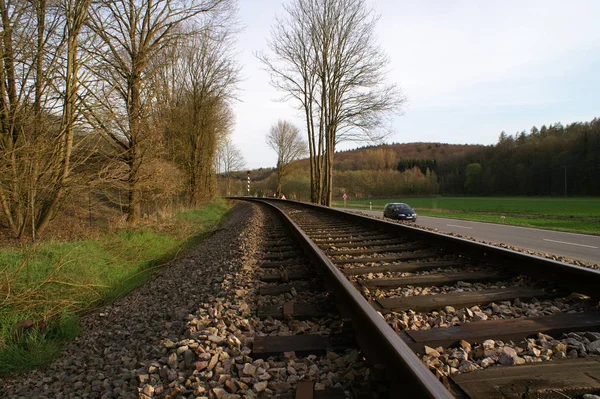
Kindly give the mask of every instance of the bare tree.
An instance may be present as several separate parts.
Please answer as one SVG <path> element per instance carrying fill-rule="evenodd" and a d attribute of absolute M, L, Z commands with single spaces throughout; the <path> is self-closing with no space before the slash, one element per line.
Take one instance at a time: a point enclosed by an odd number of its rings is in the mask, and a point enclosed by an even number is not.
<path fill-rule="evenodd" d="M 218 99 L 209 98 L 202 101 L 191 94 L 185 101 L 172 111 L 173 118 L 169 130 L 169 140 L 173 141 L 174 159 L 181 166 L 187 177 L 187 193 L 189 205 L 196 206 L 201 201 L 210 199 L 216 195 L 216 172 L 214 166 L 214 162 L 220 137 L 226 136 L 230 131 L 233 124 L 233 115 L 228 105 Z"/>
<path fill-rule="evenodd" d="M 226 195 L 231 196 L 231 176 L 232 172 L 242 170 L 245 166 L 245 160 L 240 150 L 233 143 L 229 137 L 227 137 L 219 143 L 217 154 L 215 161 L 217 171 L 225 176 L 226 184 Z"/>
<path fill-rule="evenodd" d="M 284 120 L 280 120 L 272 126 L 269 133 L 266 138 L 266 143 L 277 153 L 276 184 L 276 197 L 281 196 L 282 184 L 285 178 L 289 173 L 291 163 L 307 154 L 307 144 L 301 138 L 300 130 L 292 124 Z"/>
<path fill-rule="evenodd" d="M 170 107 L 171 119 L 170 126 L 166 127 L 167 140 L 173 143 L 174 158 L 183 168 L 188 178 L 188 195 L 190 206 L 196 206 L 202 200 L 212 198 L 216 193 L 216 175 L 213 161 L 216 155 L 218 142 L 228 135 L 233 126 L 234 118 L 229 104 L 234 98 L 234 93 L 238 79 L 238 69 L 234 63 L 230 48 L 232 48 L 228 31 L 220 33 L 211 31 L 195 36 L 181 45 L 176 71 L 178 77 L 175 82 L 176 92 Z"/>
<path fill-rule="evenodd" d="M 323 125 L 319 124 L 319 111 L 317 106 L 318 86 L 318 78 L 315 60 L 315 43 L 311 37 L 310 27 L 305 20 L 306 16 L 298 3 L 286 9 L 290 17 L 286 20 L 277 19 L 272 30 L 272 36 L 268 44 L 274 58 L 264 52 L 256 55 L 264 63 L 271 76 L 271 84 L 276 88 L 285 93 L 281 100 L 294 100 L 300 104 L 300 109 L 304 112 L 306 125 L 310 160 L 311 202 L 318 203 L 322 195 L 324 176 L 325 143 Z"/>
<path fill-rule="evenodd" d="M 230 10 L 233 4 L 232 0 L 192 0 L 188 1 L 168 0 L 99 0 L 92 9 L 91 27 L 102 43 L 93 52 L 98 61 L 95 70 L 100 81 L 97 101 L 105 110 L 104 116 L 113 118 L 109 123 L 96 115 L 93 120 L 118 151 L 121 161 L 125 163 L 128 169 L 127 185 L 129 194 L 128 203 L 129 207 L 128 222 L 135 223 L 139 219 L 141 206 L 140 169 L 152 135 L 157 133 L 155 127 L 148 125 L 152 102 L 154 98 L 153 76 L 158 70 L 152 62 L 158 54 L 184 37 L 194 34 L 208 27 L 201 24 L 194 24 L 202 15 L 209 19 L 215 15 L 221 15 Z M 186 23 L 186 31 L 182 28 Z"/>
<path fill-rule="evenodd" d="M 61 5 L 65 15 L 65 35 L 66 59 L 64 74 L 64 89 L 58 147 L 58 158 L 53 173 L 54 184 L 52 194 L 44 204 L 40 211 L 37 226 L 37 232 L 41 233 L 47 228 L 50 222 L 56 215 L 60 203 L 63 199 L 68 181 L 71 174 L 71 157 L 73 152 L 76 121 L 80 118 L 81 100 L 80 91 L 83 74 L 79 71 L 82 63 L 79 56 L 80 50 L 80 34 L 89 17 L 88 13 L 92 0 L 61 0 Z M 42 25 L 38 29 L 38 46 L 42 46 L 40 30 L 44 30 Z M 46 0 L 38 0 L 45 6 Z M 42 67 L 38 66 L 38 72 Z M 36 99 L 38 98 L 36 90 Z"/>
<path fill-rule="evenodd" d="M 91 0 L 58 0 L 50 4 L 45 0 L 21 1 L 10 1 L 0 0 L 0 10 L 3 34 L 1 43 L 2 63 L 0 67 L 0 121 L 2 134 L 0 138 L 0 201 L 7 224 L 17 236 L 22 236 L 29 227 L 33 238 L 45 230 L 58 211 L 73 183 L 72 175 L 75 127 L 80 116 L 79 112 L 83 96 L 80 91 L 81 83 L 86 77 L 80 70 L 81 33 L 87 19 Z"/>
<path fill-rule="evenodd" d="M 287 19 L 277 19 L 268 45 L 273 56 L 263 53 L 257 55 L 271 74 L 272 85 L 286 93 L 284 99 L 296 99 L 305 113 L 311 162 L 311 201 L 326 205 L 330 205 L 332 197 L 333 158 L 336 144 L 343 140 L 368 140 L 381 139 L 386 133 L 379 130 L 385 125 L 386 117 L 399 109 L 404 100 L 396 86 L 385 83 L 388 60 L 374 41 L 374 31 L 377 20 L 372 10 L 368 9 L 365 0 L 295 0 L 286 8 Z"/>

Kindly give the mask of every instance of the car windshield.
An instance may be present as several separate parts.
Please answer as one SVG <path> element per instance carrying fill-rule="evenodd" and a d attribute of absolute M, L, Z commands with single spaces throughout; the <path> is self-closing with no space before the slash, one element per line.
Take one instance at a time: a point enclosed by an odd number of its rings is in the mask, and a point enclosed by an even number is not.
<path fill-rule="evenodd" d="M 412 210 L 408 205 L 404 204 L 396 204 L 398 205 L 393 205 L 391 208 L 395 210 L 404 210 L 408 211 Z"/>

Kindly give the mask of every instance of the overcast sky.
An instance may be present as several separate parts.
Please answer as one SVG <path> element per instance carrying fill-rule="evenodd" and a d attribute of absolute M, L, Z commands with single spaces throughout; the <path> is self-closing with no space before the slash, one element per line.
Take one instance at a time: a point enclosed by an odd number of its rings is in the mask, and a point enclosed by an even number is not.
<path fill-rule="evenodd" d="M 588 121 L 600 115 L 600 0 L 567 0 L 519 1 L 455 0 L 378 0 L 370 2 L 380 17 L 377 27 L 378 41 L 390 59 L 388 80 L 397 84 L 408 99 L 403 115 L 393 119 L 393 134 L 386 142 L 429 142 L 483 144 L 494 144 L 502 130 L 510 134 L 544 124 Z M 305 133 L 302 116 L 296 109 L 296 104 L 276 102 L 280 94 L 269 85 L 269 77 L 252 53 L 266 49 L 266 43 L 274 17 L 284 15 L 283 4 L 293 0 L 239 0 L 239 18 L 244 26 L 237 43 L 242 74 L 238 102 L 233 105 L 237 123 L 231 140 L 242 152 L 247 168 L 275 167 L 276 153 L 265 144 L 265 137 L 271 127 L 279 118 L 294 122 Z M 337 147 L 341 149 L 355 148 L 365 144 L 347 143 Z"/>

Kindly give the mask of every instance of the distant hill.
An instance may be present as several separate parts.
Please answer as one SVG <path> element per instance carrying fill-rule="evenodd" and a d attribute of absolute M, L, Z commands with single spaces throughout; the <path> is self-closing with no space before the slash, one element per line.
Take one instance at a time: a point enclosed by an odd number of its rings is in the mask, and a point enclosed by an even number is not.
<path fill-rule="evenodd" d="M 446 161 L 452 159 L 465 157 L 485 147 L 482 145 L 417 142 L 415 143 L 396 143 L 362 147 L 358 149 L 336 152 L 334 162 L 334 168 L 337 170 L 353 170 L 370 169 L 365 163 L 369 156 L 378 152 L 387 152 L 393 154 L 396 162 L 411 160 L 432 160 L 437 162 L 438 164 Z"/>
<path fill-rule="evenodd" d="M 422 142 L 416 142 L 414 143 L 399 143 L 385 144 L 361 147 L 356 149 L 341 151 L 335 153 L 334 165 L 334 170 L 356 170 L 371 169 L 373 166 L 368 164 L 374 153 L 385 152 L 393 155 L 393 159 L 388 160 L 397 165 L 400 161 L 417 160 L 430 160 L 435 161 L 439 164 L 450 159 L 463 158 L 486 147 L 482 145 L 464 144 L 453 144 Z M 254 181 L 260 181 L 268 178 L 274 170 L 274 168 L 260 168 L 251 170 L 251 176 Z M 294 168 L 308 168 L 309 162 L 308 157 L 294 162 Z M 240 171 L 231 173 L 231 177 L 235 179 L 246 179 L 246 171 Z M 392 169 L 396 169 L 395 165 Z"/>
<path fill-rule="evenodd" d="M 417 142 L 415 143 L 398 143 L 367 146 L 355 149 L 336 152 L 334 160 L 334 169 L 339 171 L 350 170 L 395 169 L 400 162 L 417 160 L 422 161 L 434 161 L 439 164 L 451 159 L 464 158 L 485 148 L 483 145 Z M 302 159 L 294 163 L 297 168 L 309 168 L 309 159 Z M 257 180 L 266 177 L 265 172 L 274 169 L 259 169 L 256 174 L 253 170 L 253 175 L 258 176 Z"/>
<path fill-rule="evenodd" d="M 414 194 L 471 195 L 545 195 L 594 196 L 600 195 L 600 117 L 588 122 L 576 122 L 565 126 L 560 123 L 536 127 L 510 135 L 502 132 L 496 145 L 477 145 L 418 142 L 414 143 L 373 145 L 355 149 L 336 152 L 334 160 L 334 190 L 350 193 L 356 197 L 368 195 Z M 309 196 L 300 192 L 310 190 L 308 177 L 309 159 L 303 159 L 294 163 L 294 173 L 290 175 L 284 188 L 287 193 Z M 262 181 L 265 192 L 272 191 L 273 182 L 272 169 L 263 169 L 253 173 L 254 182 Z"/>

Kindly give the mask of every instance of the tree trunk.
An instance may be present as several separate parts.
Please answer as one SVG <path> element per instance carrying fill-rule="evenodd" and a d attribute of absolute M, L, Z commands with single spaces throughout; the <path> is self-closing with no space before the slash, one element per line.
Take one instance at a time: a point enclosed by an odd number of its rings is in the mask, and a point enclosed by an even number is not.
<path fill-rule="evenodd" d="M 138 223 L 140 218 L 141 210 L 141 193 L 139 187 L 139 183 L 135 172 L 133 172 L 134 167 L 130 166 L 132 169 L 129 174 L 128 185 L 129 194 L 128 198 L 129 214 L 128 212 L 127 222 L 134 224 Z"/>
<path fill-rule="evenodd" d="M 139 186 L 139 166 L 141 162 L 140 158 L 137 152 L 138 150 L 137 145 L 133 145 L 129 152 L 129 157 L 127 161 L 127 164 L 129 168 L 128 179 L 128 211 L 127 223 L 135 224 L 139 222 L 141 215 L 141 200 L 142 202 L 141 190 Z"/>
<path fill-rule="evenodd" d="M 311 203 L 317 203 L 318 199 L 317 194 L 317 180 L 318 182 L 317 173 L 317 158 L 315 140 L 313 118 L 312 113 L 310 105 L 305 105 L 305 113 L 308 136 L 309 154 L 310 176 L 310 199 Z M 305 102 L 310 100 L 306 99 L 305 98 Z"/>
<path fill-rule="evenodd" d="M 61 134 L 63 135 L 61 149 L 57 155 L 56 166 L 58 178 L 55 184 L 54 191 L 51 202 L 41 210 L 36 228 L 36 233 L 39 237 L 48 226 L 54 216 L 66 190 L 66 184 L 70 174 L 70 161 L 73 149 L 73 143 L 75 116 L 75 111 L 77 99 L 78 81 L 78 69 L 77 49 L 78 43 L 77 34 L 73 37 L 68 37 L 67 56 L 67 66 L 65 96 L 63 108 L 63 115 L 61 123 Z"/>
<path fill-rule="evenodd" d="M 282 186 L 282 172 L 283 174 L 282 167 L 282 162 L 278 161 L 277 167 L 276 182 L 276 196 L 279 197 L 281 196 Z"/>
<path fill-rule="evenodd" d="M 130 87 L 130 100 L 128 106 L 128 111 L 130 135 L 129 139 L 130 147 L 127 155 L 127 164 L 129 168 L 128 185 L 129 194 L 128 198 L 129 202 L 128 206 L 129 212 L 127 219 L 128 222 L 134 224 L 139 221 L 141 212 L 141 192 L 139 186 L 139 167 L 141 163 L 141 159 L 139 137 L 141 111 L 140 108 L 140 87 L 141 83 L 138 73 L 134 72 L 129 83 Z"/>
<path fill-rule="evenodd" d="M 12 27 L 15 22 L 10 18 L 5 0 L 0 0 L 0 15 L 2 22 L 1 60 L 0 71 L 0 98 L 1 106 L 0 120 L 2 124 L 2 132 L 3 151 L 6 156 L 3 160 L 10 175 L 5 184 L 5 190 L 2 194 L 1 198 L 4 212 L 13 233 L 17 236 L 22 233 L 27 205 L 21 196 L 23 186 L 21 181 L 22 177 L 18 167 L 16 151 L 18 147 L 19 135 L 19 129 L 15 129 L 15 115 L 17 107 L 17 94 L 15 72 L 15 64 L 13 46 Z"/>
<path fill-rule="evenodd" d="M 67 54 L 64 98 L 63 102 L 59 141 L 55 152 L 56 158 L 52 160 L 54 171 L 53 186 L 50 190 L 49 201 L 41 205 L 35 229 L 32 233 L 34 236 L 42 234 L 56 214 L 61 203 L 66 195 L 68 183 L 71 173 L 71 158 L 73 150 L 75 125 L 77 111 L 79 84 L 79 62 L 78 55 L 79 35 L 88 15 L 88 10 L 91 0 L 74 1 L 65 9 L 67 22 L 66 29 Z M 43 71 L 43 56 L 45 52 L 44 35 L 44 24 L 46 9 L 46 0 L 38 0 L 38 49 L 36 69 L 36 129 L 41 129 L 41 101 L 43 85 L 42 77 Z M 31 201 L 35 200 L 38 176 L 37 165 L 33 165 Z M 31 212 L 34 212 L 33 206 Z"/>
<path fill-rule="evenodd" d="M 194 173 L 190 176 L 189 181 L 189 205 L 191 208 L 195 208 L 198 206 L 199 200 L 198 180 L 197 175 Z"/>
<path fill-rule="evenodd" d="M 198 189 L 199 183 L 198 172 L 198 140 L 197 136 L 191 138 L 190 158 L 190 162 L 188 168 L 188 174 L 189 206 L 193 208 L 197 207 L 199 201 L 198 194 L 199 196 Z"/>
<path fill-rule="evenodd" d="M 8 222 L 9 227 L 13 232 L 17 230 L 9 204 L 4 193 L 0 187 L 0 204 L 2 205 L 2 209 L 5 216 Z"/>
<path fill-rule="evenodd" d="M 335 148 L 335 133 L 337 129 L 336 127 L 333 127 L 330 134 L 328 138 L 328 151 L 327 149 L 328 164 L 327 173 L 328 179 L 326 191 L 325 206 L 331 206 L 332 201 L 333 189 L 333 171 Z"/>
<path fill-rule="evenodd" d="M 141 101 L 141 95 L 143 75 L 147 61 L 140 53 L 138 47 L 143 44 L 137 41 L 135 4 L 130 0 L 128 5 L 129 9 L 127 15 L 129 22 L 128 32 L 130 36 L 131 46 L 130 59 L 131 67 L 127 81 L 127 90 L 128 98 L 126 99 L 128 122 L 129 120 L 128 145 L 128 151 L 125 155 L 127 164 L 129 168 L 128 185 L 129 214 L 126 220 L 133 225 L 139 221 L 141 214 L 141 207 L 142 195 L 139 183 L 139 175 L 143 157 L 141 123 L 142 114 Z"/>

